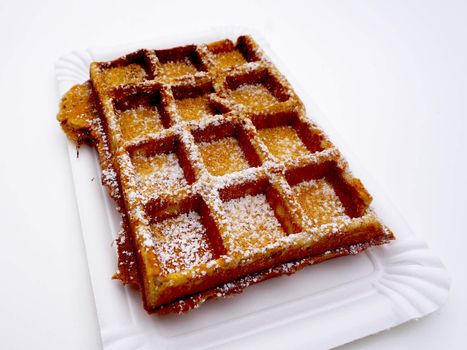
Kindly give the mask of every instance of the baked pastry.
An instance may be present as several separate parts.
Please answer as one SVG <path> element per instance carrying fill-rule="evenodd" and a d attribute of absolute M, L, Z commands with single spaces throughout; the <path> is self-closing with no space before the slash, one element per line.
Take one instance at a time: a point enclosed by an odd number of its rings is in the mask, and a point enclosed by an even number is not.
<path fill-rule="evenodd" d="M 200 305 L 205 300 L 241 292 L 247 286 L 278 275 L 290 274 L 307 265 L 343 255 L 355 254 L 373 245 L 383 244 L 394 238 L 390 230 L 381 223 L 370 207 L 371 197 L 358 179 L 353 176 L 341 154 L 319 127 L 308 118 L 303 104 L 290 85 L 250 36 L 240 36 L 235 43 L 228 39 L 207 44 L 185 46 L 161 50 L 143 49 L 108 62 L 92 62 L 90 69 L 90 80 L 70 89 L 62 99 L 58 119 L 65 133 L 79 145 L 85 142 L 93 145 L 99 154 L 103 184 L 107 186 L 122 216 L 122 230 L 117 240 L 118 268 L 115 278 L 141 289 L 145 309 L 152 313 L 183 312 Z"/>

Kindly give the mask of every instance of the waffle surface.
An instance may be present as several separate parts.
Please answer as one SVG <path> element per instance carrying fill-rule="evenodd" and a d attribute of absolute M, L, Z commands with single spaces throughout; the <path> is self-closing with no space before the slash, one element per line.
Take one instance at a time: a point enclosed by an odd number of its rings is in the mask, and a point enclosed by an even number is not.
<path fill-rule="evenodd" d="M 109 62 L 92 62 L 90 69 L 90 80 L 74 87 L 62 98 L 58 119 L 67 135 L 78 144 L 89 141 L 98 152 L 102 170 L 102 179 L 122 215 L 122 231 L 117 240 L 119 267 L 116 277 L 141 289 L 146 311 L 159 313 L 184 312 L 209 299 L 237 293 L 249 285 L 283 274 L 290 274 L 307 265 L 342 255 L 355 254 L 369 246 L 383 244 L 395 237 L 379 220 L 370 208 L 371 197 L 358 179 L 354 178 L 339 151 L 321 130 L 307 116 L 304 106 L 290 85 L 250 36 L 240 36 L 235 43 L 228 39 L 212 43 L 157 50 L 143 49 Z"/>

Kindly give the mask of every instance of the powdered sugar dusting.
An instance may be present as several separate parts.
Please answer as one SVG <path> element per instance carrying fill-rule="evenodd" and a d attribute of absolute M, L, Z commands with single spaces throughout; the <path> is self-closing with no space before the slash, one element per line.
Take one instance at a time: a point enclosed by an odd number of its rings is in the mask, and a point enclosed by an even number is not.
<path fill-rule="evenodd" d="M 131 141 L 137 139 L 143 134 L 155 133 L 163 129 L 163 128 L 157 108 L 153 107 L 152 108 L 140 106 L 138 107 L 120 112 L 120 125 L 122 136 L 125 140 Z"/>
<path fill-rule="evenodd" d="M 89 136 L 86 129 L 90 128 L 101 162 L 103 183 L 109 186 L 112 196 L 124 205 L 128 221 L 128 234 L 135 246 L 134 252 L 122 250 L 121 256 L 138 258 L 148 273 L 144 278 L 157 279 L 149 291 L 143 289 L 146 296 L 173 293 L 174 298 L 193 293 L 192 286 L 205 282 L 230 268 L 234 271 L 244 264 L 252 271 L 259 260 L 268 261 L 277 252 L 280 261 L 284 252 L 305 249 L 331 232 L 355 232 L 365 224 L 378 222 L 373 215 L 350 218 L 331 185 L 323 179 L 306 181 L 290 188 L 290 184 L 300 178 L 310 165 L 319 167 L 325 162 L 335 164 L 342 169 L 347 166 L 340 155 L 323 133 L 321 146 L 325 150 L 309 151 L 300 137 L 316 130 L 315 126 L 307 122 L 304 107 L 286 80 L 267 59 L 251 38 L 243 37 L 225 53 L 211 52 L 201 45 L 165 51 L 144 50 L 112 62 L 92 63 L 91 68 L 91 81 L 77 92 L 96 93 L 96 117 L 89 118 L 86 109 L 75 108 L 59 118 L 66 132 L 75 131 L 78 141 Z M 216 288 L 216 296 L 228 295 L 263 279 L 262 275 L 254 274 Z M 293 272 L 300 264 L 286 263 L 270 269 L 271 275 Z M 176 304 L 183 310 L 197 305 L 213 295 L 200 295 L 194 305 L 189 298 Z M 299 123 L 297 129 L 283 124 L 291 114 Z M 355 246 L 342 252 L 353 255 L 363 248 Z M 206 207 L 213 222 L 201 220 L 200 213 L 206 214 Z M 345 244 L 346 238 L 343 234 L 335 245 Z M 331 246 L 329 256 L 340 251 Z M 150 309 L 158 300 L 149 302 Z"/>
<path fill-rule="evenodd" d="M 227 137 L 216 141 L 208 142 L 203 142 L 199 144 L 199 149 L 203 159 L 204 163 L 208 170 L 212 175 L 219 176 L 249 168 L 249 165 L 236 139 L 232 137 Z"/>
<path fill-rule="evenodd" d="M 267 109 L 276 104 L 278 101 L 263 84 L 243 84 L 235 90 L 230 92 L 231 99 L 237 104 L 241 105 L 250 110 L 258 112 L 262 110 Z"/>
<path fill-rule="evenodd" d="M 177 79 L 187 75 L 191 75 L 196 73 L 197 71 L 196 67 L 192 63 L 188 58 L 183 58 L 185 59 L 174 61 L 169 61 L 162 64 L 159 73 L 159 78 L 167 82 L 170 82 Z"/>
<path fill-rule="evenodd" d="M 228 241 L 230 249 L 236 251 L 242 251 L 253 248 L 260 248 L 272 243 L 284 236 L 284 232 L 264 194 L 260 194 L 255 196 L 248 195 L 237 199 L 234 199 L 224 203 L 223 208 L 228 221 L 228 231 L 226 239 Z"/>
<path fill-rule="evenodd" d="M 316 179 L 303 182 L 292 188 L 294 196 L 296 197 L 310 220 L 316 232 L 328 232 L 326 231 L 336 232 L 351 221 L 350 217 L 345 214 L 345 209 L 333 188 L 325 179 Z"/>
<path fill-rule="evenodd" d="M 225 52 L 217 53 L 219 54 L 214 55 L 215 64 L 223 68 L 229 68 L 240 65 L 244 64 L 247 62 L 240 51 L 239 51 L 235 49 L 234 50 Z"/>
<path fill-rule="evenodd" d="M 283 161 L 299 157 L 309 152 L 298 136 L 295 130 L 290 126 L 280 126 L 282 127 L 266 128 L 258 130 L 258 134 L 269 150 L 273 155 L 281 161 Z"/>
<path fill-rule="evenodd" d="M 138 64 L 128 64 L 130 65 L 120 67 L 116 67 L 104 70 L 102 74 L 104 81 L 108 88 L 114 87 L 119 85 L 126 84 L 134 83 L 143 81 L 146 76 L 146 74 L 142 66 Z"/>
<path fill-rule="evenodd" d="M 203 116 L 211 114 L 211 110 L 208 97 L 206 96 L 200 96 L 191 98 L 187 98 L 176 100 L 177 110 L 182 120 L 189 121 L 196 121 L 202 118 Z"/>
<path fill-rule="evenodd" d="M 143 193 L 145 197 L 150 198 L 162 193 L 170 193 L 179 188 L 187 186 L 188 184 L 184 176 L 183 170 L 179 164 L 177 155 L 173 153 L 166 154 L 164 153 L 147 157 L 143 154 L 138 154 L 133 157 L 132 161 L 138 176 L 138 181 L 141 186 L 141 193 Z"/>
<path fill-rule="evenodd" d="M 174 218 L 167 219 L 152 225 L 154 233 L 154 238 L 157 249 L 157 254 L 164 268 L 167 273 L 172 273 L 198 266 L 209 261 L 213 258 L 205 227 L 201 224 L 200 215 L 196 212 L 192 211 L 188 213 L 182 214 Z"/>

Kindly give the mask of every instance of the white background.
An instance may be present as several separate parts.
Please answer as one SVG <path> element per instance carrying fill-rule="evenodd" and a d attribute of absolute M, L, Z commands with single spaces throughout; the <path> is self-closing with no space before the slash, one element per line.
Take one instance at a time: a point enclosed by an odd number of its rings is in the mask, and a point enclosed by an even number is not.
<path fill-rule="evenodd" d="M 447 304 L 433 315 L 344 346 L 348 349 L 464 348 L 467 317 L 467 263 L 465 219 L 467 215 L 466 155 L 467 141 L 467 2 L 445 1 L 315 1 L 311 2 L 275 1 L 183 2 L 77 1 L 68 3 L 56 1 L 28 2 L 0 0 L 0 216 L 1 220 L 0 287 L 0 349 L 100 349 L 101 345 L 64 136 L 55 120 L 57 96 L 53 66 L 59 56 L 74 49 L 144 40 L 174 31 L 182 33 L 217 25 L 236 24 L 254 26 L 264 31 L 273 49 L 298 79 L 373 177 L 377 179 L 416 233 L 424 238 L 446 265 L 452 277 L 452 290 Z"/>

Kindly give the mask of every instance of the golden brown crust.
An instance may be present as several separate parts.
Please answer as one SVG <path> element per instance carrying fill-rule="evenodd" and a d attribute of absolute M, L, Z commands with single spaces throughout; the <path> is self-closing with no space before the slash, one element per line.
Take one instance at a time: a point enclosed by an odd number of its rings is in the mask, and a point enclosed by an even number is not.
<path fill-rule="evenodd" d="M 369 208 L 371 197 L 359 180 L 352 176 L 345 161 L 324 133 L 307 118 L 304 106 L 290 85 L 249 36 L 240 36 L 236 43 L 226 40 L 206 45 L 192 45 L 164 50 L 140 50 L 110 62 L 91 63 L 91 81 L 72 88 L 62 100 L 58 119 L 67 135 L 77 143 L 90 141 L 98 151 L 104 182 L 122 214 L 123 230 L 116 242 L 120 268 L 114 277 L 141 289 L 146 311 L 162 313 L 187 311 L 207 299 L 237 293 L 250 284 L 282 274 L 289 274 L 304 266 L 337 256 L 352 254 L 394 238 Z"/>

